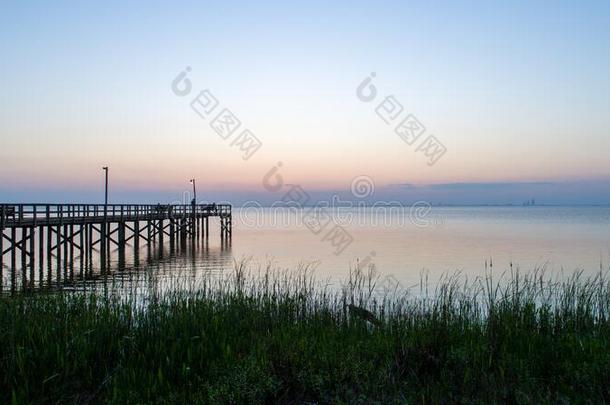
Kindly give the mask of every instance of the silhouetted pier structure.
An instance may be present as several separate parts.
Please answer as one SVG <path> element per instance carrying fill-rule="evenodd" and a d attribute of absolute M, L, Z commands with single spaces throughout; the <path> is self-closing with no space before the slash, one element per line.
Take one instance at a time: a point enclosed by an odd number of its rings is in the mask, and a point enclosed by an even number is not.
<path fill-rule="evenodd" d="M 232 232 L 232 212 L 230 204 L 150 205 L 128 204 L 0 204 L 0 291 L 4 290 L 3 282 L 5 267 L 10 271 L 11 288 L 15 287 L 16 272 L 20 270 L 21 284 L 25 290 L 36 278 L 40 283 L 44 278 L 46 268 L 49 279 L 54 266 L 59 279 L 61 270 L 74 269 L 74 264 L 78 262 L 81 274 L 87 269 L 92 269 L 94 260 L 99 259 L 99 268 L 103 272 L 109 263 L 111 249 L 117 249 L 120 263 L 128 245 L 133 246 L 136 255 L 142 243 L 149 245 L 162 244 L 169 240 L 170 249 L 196 240 L 209 238 L 209 219 L 215 217 L 219 219 L 221 244 L 230 243 Z"/>

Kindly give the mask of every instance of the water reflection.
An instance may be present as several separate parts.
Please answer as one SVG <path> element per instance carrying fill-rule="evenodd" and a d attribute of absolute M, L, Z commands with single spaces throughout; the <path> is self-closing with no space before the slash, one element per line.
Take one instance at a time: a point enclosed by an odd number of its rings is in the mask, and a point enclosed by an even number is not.
<path fill-rule="evenodd" d="M 91 262 L 77 256 L 72 260 L 57 261 L 55 256 L 46 261 L 45 269 L 38 268 L 33 273 L 27 264 L 21 268 L 17 265 L 14 269 L 5 268 L 3 274 L 3 293 L 52 289 L 77 290 L 111 286 L 114 290 L 141 288 L 141 283 L 157 284 L 165 279 L 170 280 L 182 279 L 187 282 L 189 277 L 194 279 L 219 273 L 233 266 L 233 260 L 231 244 L 224 241 L 210 244 L 209 240 L 189 240 L 184 244 L 173 245 L 168 242 L 163 244 L 149 244 L 137 247 L 128 244 L 124 249 L 115 249 L 109 252 L 109 258 L 104 269 L 101 265 L 99 251 L 94 249 Z"/>

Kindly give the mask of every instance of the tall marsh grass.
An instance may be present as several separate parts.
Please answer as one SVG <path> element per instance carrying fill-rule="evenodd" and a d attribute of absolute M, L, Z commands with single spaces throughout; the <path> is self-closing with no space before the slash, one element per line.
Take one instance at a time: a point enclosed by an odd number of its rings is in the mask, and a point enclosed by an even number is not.
<path fill-rule="evenodd" d="M 610 396 L 610 280 L 606 271 L 587 278 L 582 272 L 552 280 L 541 271 L 524 274 L 512 269 L 497 280 L 489 270 L 486 277 L 469 281 L 458 274 L 446 276 L 433 286 L 424 278 L 416 291 L 379 287 L 382 281 L 372 269 L 352 270 L 341 289 L 317 282 L 307 265 L 294 271 L 273 270 L 249 271 L 246 263 L 238 263 L 230 277 L 211 277 L 196 284 L 146 293 L 115 293 L 112 289 L 100 292 L 57 292 L 0 298 L 0 403 L 281 403 L 538 402 L 609 402 Z"/>

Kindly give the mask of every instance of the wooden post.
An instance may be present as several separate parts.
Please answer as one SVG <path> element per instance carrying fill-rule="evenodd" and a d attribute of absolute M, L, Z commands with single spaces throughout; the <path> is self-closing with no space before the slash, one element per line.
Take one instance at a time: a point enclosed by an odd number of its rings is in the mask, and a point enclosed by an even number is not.
<path fill-rule="evenodd" d="M 106 240 L 107 246 L 106 253 L 107 265 L 110 265 L 111 254 L 112 248 L 112 241 L 111 237 L 112 231 L 112 222 L 107 222 L 106 227 L 107 227 L 106 236 Z M 113 210 L 114 212 L 114 208 L 113 206 Z"/>
<path fill-rule="evenodd" d="M 123 270 L 125 266 L 124 264 L 125 262 L 125 222 L 119 222 L 117 226 L 118 226 L 118 255 L 119 263 L 118 265 L 120 270 Z"/>
<path fill-rule="evenodd" d="M 125 244 L 125 223 L 123 222 L 119 222 L 117 226 L 118 226 L 118 243 L 119 247 L 124 246 Z"/>
<path fill-rule="evenodd" d="M 84 277 L 86 277 L 88 268 L 89 268 L 89 261 L 91 249 L 90 234 L 90 225 L 85 223 L 83 233 L 84 231 L 84 237 L 85 239 L 83 247 L 84 251 L 82 259 L 84 264 Z"/>
<path fill-rule="evenodd" d="M 22 289 L 27 289 L 27 264 L 26 260 L 27 246 L 28 228 L 22 226 L 21 231 L 21 239 L 20 243 L 21 253 L 21 258 L 22 280 Z"/>
<path fill-rule="evenodd" d="M 62 235 L 63 213 L 63 206 L 59 204 L 58 209 L 58 214 L 60 219 L 60 223 L 57 227 L 57 234 L 56 232 L 57 240 L 56 244 L 57 248 L 57 282 L 59 283 L 61 279 L 61 269 L 62 247 L 62 239 L 66 235 Z M 66 253 L 64 249 L 64 255 Z"/>
<path fill-rule="evenodd" d="M 163 222 L 165 222 L 161 219 L 157 221 L 158 226 L 157 233 L 159 235 L 158 240 L 159 240 L 158 253 L 158 258 L 161 259 L 163 258 L 164 244 L 164 237 Z"/>
<path fill-rule="evenodd" d="M 64 264 L 64 279 L 67 279 L 68 274 L 67 269 L 68 271 L 69 252 L 68 245 L 68 225 L 64 225 L 63 228 L 63 232 L 64 234 L 62 239 L 63 239 Z"/>
<path fill-rule="evenodd" d="M 16 248 L 17 250 L 16 241 L 16 228 L 14 227 L 12 228 L 11 229 L 11 240 L 12 238 L 11 247 L 11 290 L 14 291 L 16 287 L 16 279 L 15 275 L 16 269 L 16 255 L 17 253 Z"/>
<path fill-rule="evenodd" d="M 51 226 L 47 226 L 47 258 L 49 269 L 52 267 L 52 228 Z"/>
<path fill-rule="evenodd" d="M 29 250 L 30 258 L 30 287 L 34 289 L 35 261 L 35 229 L 36 229 L 33 225 L 30 229 L 29 242 L 30 246 Z"/>
<path fill-rule="evenodd" d="M 93 225 L 89 223 L 88 227 L 88 231 L 87 236 L 88 241 L 87 243 L 88 245 L 87 252 L 88 250 L 87 267 L 91 275 L 93 271 Z"/>
<path fill-rule="evenodd" d="M 83 278 L 85 257 L 85 225 L 81 224 L 79 227 L 80 251 L 79 249 L 80 255 L 79 263 L 80 265 L 80 275 L 81 279 Z"/>
<path fill-rule="evenodd" d="M 160 245 L 163 245 L 164 239 L 164 221 L 165 220 L 161 219 L 158 221 L 159 227 L 158 226 L 159 241 Z"/>
<path fill-rule="evenodd" d="M 173 251 L 175 243 L 175 232 L 174 219 L 170 217 L 169 221 L 170 221 L 169 225 L 170 243 L 170 250 Z"/>
<path fill-rule="evenodd" d="M 44 278 L 44 227 L 41 225 L 38 230 L 39 232 L 39 244 L 38 248 L 39 260 L 39 279 L 40 287 L 42 287 Z"/>
<path fill-rule="evenodd" d="M 180 235 L 181 243 L 184 243 L 185 240 L 187 235 L 186 230 L 187 222 L 186 224 L 187 219 L 185 218 L 181 218 L 180 223 Z"/>
<path fill-rule="evenodd" d="M 139 221 L 136 220 L 134 223 L 134 237 L 133 235 L 134 241 L 134 248 L 135 250 L 139 250 L 140 234 Z"/>
<path fill-rule="evenodd" d="M 99 230 L 100 238 L 100 263 L 101 271 L 105 273 L 106 267 L 106 252 L 107 248 L 106 241 L 106 222 L 104 221 L 100 226 L 100 232 Z"/>
<path fill-rule="evenodd" d="M 69 227 L 70 237 L 69 243 L 70 241 L 69 249 L 70 257 L 70 261 L 69 265 L 70 269 L 70 276 L 71 280 L 73 278 L 74 260 L 74 243 L 75 245 L 74 236 L 74 225 L 70 223 Z"/>
<path fill-rule="evenodd" d="M 3 269 L 4 263 L 3 265 L 4 247 L 4 226 L 3 222 L 0 226 L 0 293 L 2 292 L 3 286 Z M 0 215 L 4 215 L 3 211 Z"/>
<path fill-rule="evenodd" d="M 191 217 L 189 229 L 190 233 L 190 236 L 192 240 L 195 240 L 196 236 L 196 217 L 193 209 L 193 213 Z"/>
<path fill-rule="evenodd" d="M 57 282 L 60 282 L 61 278 L 61 260 L 62 256 L 61 247 L 62 246 L 61 242 L 61 230 L 62 228 L 59 224 L 56 228 L 56 248 L 57 270 Z"/>

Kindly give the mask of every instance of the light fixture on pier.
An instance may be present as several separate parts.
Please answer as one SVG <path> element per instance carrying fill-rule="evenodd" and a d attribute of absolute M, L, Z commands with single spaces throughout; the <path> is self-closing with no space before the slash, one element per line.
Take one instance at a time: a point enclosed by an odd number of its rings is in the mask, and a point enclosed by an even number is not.
<path fill-rule="evenodd" d="M 193 198 L 191 202 L 194 206 L 195 205 L 197 200 L 196 191 L 196 182 L 195 178 L 190 179 L 190 181 L 193 185 Z"/>
<path fill-rule="evenodd" d="M 108 166 L 105 166 L 101 168 L 105 171 L 105 196 L 104 203 L 106 207 L 108 203 Z"/>

